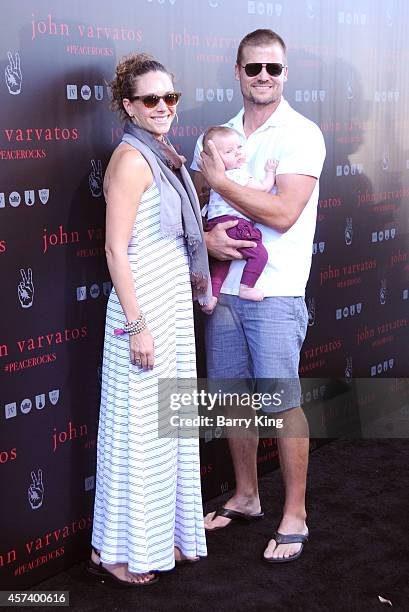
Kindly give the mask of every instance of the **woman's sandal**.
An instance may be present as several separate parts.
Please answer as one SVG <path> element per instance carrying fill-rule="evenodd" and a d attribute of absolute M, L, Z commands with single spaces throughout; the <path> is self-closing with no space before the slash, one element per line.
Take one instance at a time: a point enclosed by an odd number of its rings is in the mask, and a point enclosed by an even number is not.
<path fill-rule="evenodd" d="M 184 565 L 191 565 L 196 563 L 200 561 L 200 557 L 195 557 L 191 558 L 187 557 L 183 557 L 185 558 L 177 559 L 175 557 L 175 565 L 179 566 Z M 174 548 L 177 549 L 182 556 L 183 554 L 181 550 L 177 547 Z"/>
<path fill-rule="evenodd" d="M 116 576 L 111 572 L 104 567 L 101 560 L 98 564 L 91 560 L 89 560 L 87 570 L 92 574 L 100 578 L 102 583 L 107 579 L 112 582 L 116 586 L 122 588 L 130 588 L 146 586 L 150 585 L 158 581 L 159 577 L 153 572 L 148 572 L 153 574 L 153 578 L 147 581 L 135 582 L 121 579 Z M 93 552 L 99 557 L 101 553 L 92 546 Z"/>

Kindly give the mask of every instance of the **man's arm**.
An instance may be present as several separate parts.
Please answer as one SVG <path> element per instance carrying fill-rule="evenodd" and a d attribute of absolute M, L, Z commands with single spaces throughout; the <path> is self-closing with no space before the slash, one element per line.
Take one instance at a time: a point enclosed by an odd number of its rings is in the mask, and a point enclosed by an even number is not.
<path fill-rule="evenodd" d="M 208 143 L 209 154 L 202 152 L 199 164 L 203 175 L 208 184 L 236 209 L 255 221 L 284 233 L 297 221 L 313 192 L 317 178 L 300 174 L 284 174 L 276 176 L 277 194 L 258 192 L 255 199 L 254 192 L 250 187 L 243 187 L 231 181 L 225 176 L 223 163 L 211 139 Z"/>

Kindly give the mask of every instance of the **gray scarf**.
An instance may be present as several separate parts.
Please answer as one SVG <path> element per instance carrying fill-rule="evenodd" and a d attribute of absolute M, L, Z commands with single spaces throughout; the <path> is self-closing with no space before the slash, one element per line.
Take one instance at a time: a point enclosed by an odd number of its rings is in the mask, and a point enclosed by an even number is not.
<path fill-rule="evenodd" d="M 131 122 L 126 122 L 124 129 L 124 135 L 122 140 L 140 151 L 150 166 L 156 184 L 160 195 L 160 224 L 162 236 L 175 237 L 182 235 L 186 238 L 189 260 L 190 277 L 192 285 L 193 299 L 197 299 L 201 305 L 206 304 L 211 296 L 211 284 L 209 272 L 208 257 L 204 238 L 200 208 L 195 189 L 188 172 L 182 162 L 181 158 L 172 146 L 169 141 L 159 141 L 149 132 L 137 126 Z M 173 170 L 179 170 L 181 179 L 180 181 Z"/>

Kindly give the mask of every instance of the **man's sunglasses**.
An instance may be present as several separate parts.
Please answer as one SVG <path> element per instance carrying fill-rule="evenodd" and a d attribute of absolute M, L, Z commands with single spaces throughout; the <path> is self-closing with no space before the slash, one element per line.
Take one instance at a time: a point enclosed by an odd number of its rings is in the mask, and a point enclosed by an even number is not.
<path fill-rule="evenodd" d="M 279 76 L 286 67 L 280 63 L 249 63 L 242 67 L 244 69 L 247 76 L 252 77 L 257 76 L 261 72 L 263 67 L 265 67 L 267 72 L 270 76 Z"/>
<path fill-rule="evenodd" d="M 170 92 L 160 96 L 153 94 L 149 94 L 141 96 L 133 96 L 128 98 L 132 102 L 136 100 L 141 100 L 145 107 L 151 109 L 155 108 L 159 103 L 162 99 L 168 107 L 173 107 L 177 105 L 179 101 L 182 94 L 179 92 Z"/>

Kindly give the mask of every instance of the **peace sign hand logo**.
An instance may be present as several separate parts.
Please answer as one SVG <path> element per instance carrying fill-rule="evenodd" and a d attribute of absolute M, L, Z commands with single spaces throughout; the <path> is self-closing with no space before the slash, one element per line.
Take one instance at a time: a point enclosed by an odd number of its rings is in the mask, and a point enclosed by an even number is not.
<path fill-rule="evenodd" d="M 17 95 L 21 93 L 22 81 L 22 75 L 20 65 L 20 57 L 17 51 L 14 58 L 10 50 L 7 55 L 9 62 L 5 69 L 5 77 L 6 83 L 9 93 L 13 95 Z"/>
<path fill-rule="evenodd" d="M 44 494 L 44 486 L 42 480 L 42 470 L 38 469 L 37 475 L 33 470 L 31 473 L 32 482 L 28 489 L 28 498 L 31 508 L 35 510 L 41 507 L 43 502 Z"/>
<path fill-rule="evenodd" d="M 17 289 L 18 293 L 18 297 L 22 308 L 30 308 L 33 303 L 34 291 L 34 287 L 32 277 L 32 269 L 28 267 L 27 272 L 23 269 L 20 269 L 22 280 L 18 285 Z"/>
<path fill-rule="evenodd" d="M 93 197 L 101 197 L 102 193 L 103 180 L 102 169 L 102 164 L 101 160 L 96 160 L 92 159 L 91 162 L 92 169 L 89 175 L 89 185 L 91 193 Z"/>

